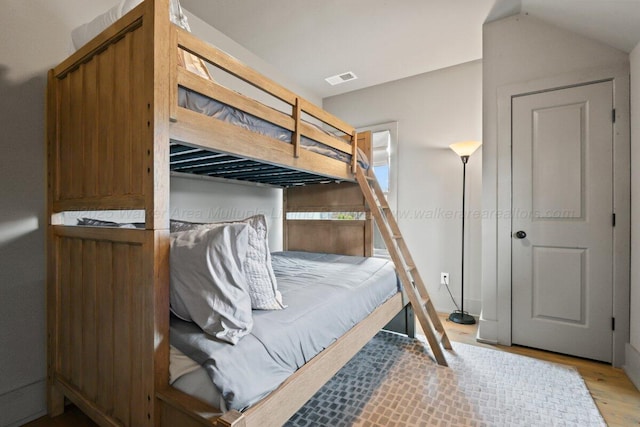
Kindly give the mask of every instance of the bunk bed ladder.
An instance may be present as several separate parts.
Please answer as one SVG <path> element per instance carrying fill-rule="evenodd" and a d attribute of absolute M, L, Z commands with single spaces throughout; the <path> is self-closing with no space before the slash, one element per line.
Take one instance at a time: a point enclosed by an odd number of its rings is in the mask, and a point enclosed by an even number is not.
<path fill-rule="evenodd" d="M 400 280 L 419 321 L 438 364 L 448 366 L 440 344 L 446 349 L 452 348 L 445 330 L 431 301 L 424 283 L 411 256 L 407 245 L 402 235 L 384 194 L 373 172 L 366 172 L 358 165 L 356 175 L 358 183 L 373 215 L 391 257 L 395 265 Z"/>

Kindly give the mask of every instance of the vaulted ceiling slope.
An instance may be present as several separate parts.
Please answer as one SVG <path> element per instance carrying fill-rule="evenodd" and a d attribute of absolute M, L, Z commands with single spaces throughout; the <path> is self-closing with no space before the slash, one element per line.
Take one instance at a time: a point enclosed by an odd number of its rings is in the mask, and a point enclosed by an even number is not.
<path fill-rule="evenodd" d="M 553 24 L 603 42 L 624 51 L 630 51 L 640 39 L 640 0 L 315 0 L 180 0 L 184 7 L 202 19 L 280 70 L 298 84 L 323 98 L 479 59 L 482 55 L 482 26 L 485 21 L 520 12 L 527 13 Z M 359 78 L 336 86 L 329 85 L 324 78 L 348 71 L 355 73 Z"/>

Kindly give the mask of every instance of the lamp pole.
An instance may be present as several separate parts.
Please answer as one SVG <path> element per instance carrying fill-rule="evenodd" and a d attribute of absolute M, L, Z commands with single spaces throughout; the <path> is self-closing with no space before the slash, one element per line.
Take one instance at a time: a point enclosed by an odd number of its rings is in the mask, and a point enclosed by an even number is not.
<path fill-rule="evenodd" d="M 482 143 L 471 141 L 451 144 L 451 149 L 455 151 L 460 157 L 463 164 L 462 206 L 462 224 L 461 247 L 461 296 L 460 311 L 457 310 L 450 314 L 449 320 L 461 324 L 476 324 L 475 318 L 464 311 L 464 266 L 465 240 L 466 186 L 466 165 L 468 162 L 470 156 Z"/>

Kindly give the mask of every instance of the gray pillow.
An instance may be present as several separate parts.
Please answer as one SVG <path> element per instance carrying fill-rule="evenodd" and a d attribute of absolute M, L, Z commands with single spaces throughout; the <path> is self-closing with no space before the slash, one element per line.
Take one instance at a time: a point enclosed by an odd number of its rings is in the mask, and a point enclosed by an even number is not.
<path fill-rule="evenodd" d="M 281 295 L 277 288 L 277 281 L 272 267 L 270 253 L 268 246 L 268 237 L 266 219 L 264 215 L 256 215 L 243 220 L 220 223 L 196 223 L 174 220 L 170 220 L 170 228 L 171 232 L 209 228 L 231 223 L 243 223 L 249 225 L 249 236 L 247 254 L 243 267 L 248 286 L 252 309 L 271 310 L 278 310 L 284 308 Z"/>
<path fill-rule="evenodd" d="M 251 302 L 243 269 L 248 247 L 249 229 L 248 224 L 238 223 L 211 228 L 199 229 L 171 234 L 170 239 L 170 302 L 172 312 L 183 320 L 195 322 L 207 333 L 235 345 L 241 337 L 250 333 L 253 325 Z"/>

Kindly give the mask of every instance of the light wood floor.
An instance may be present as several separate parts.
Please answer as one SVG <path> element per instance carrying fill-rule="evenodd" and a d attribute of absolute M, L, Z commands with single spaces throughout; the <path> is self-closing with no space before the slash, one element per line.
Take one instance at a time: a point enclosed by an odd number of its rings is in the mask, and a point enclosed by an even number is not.
<path fill-rule="evenodd" d="M 607 364 L 516 346 L 511 347 L 497 346 L 479 343 L 475 339 L 477 331 L 477 325 L 459 325 L 448 321 L 443 314 L 442 319 L 449 336 L 452 341 L 481 346 L 523 355 L 543 360 L 570 365 L 576 367 L 583 378 L 601 413 L 609 426 L 627 427 L 640 425 L 640 394 L 621 369 L 614 368 Z M 30 427 L 92 427 L 97 426 L 76 408 L 72 407 L 67 410 L 64 415 L 53 419 L 46 417 L 41 418 L 26 425 Z"/>

